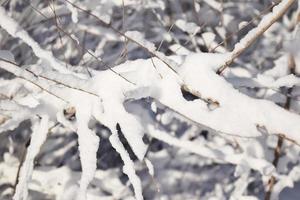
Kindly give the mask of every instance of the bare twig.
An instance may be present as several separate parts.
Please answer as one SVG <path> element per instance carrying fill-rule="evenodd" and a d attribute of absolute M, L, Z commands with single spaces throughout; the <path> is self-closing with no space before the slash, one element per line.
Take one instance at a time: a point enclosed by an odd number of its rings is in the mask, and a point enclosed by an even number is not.
<path fill-rule="evenodd" d="M 53 11 L 55 24 L 56 24 L 56 27 L 59 27 L 60 20 L 56 13 L 55 4 L 55 0 L 52 0 L 52 4 L 53 8 L 52 9 L 51 5 L 49 1 L 49 8 Z M 63 47 L 63 43 L 62 36 L 58 28 L 57 30 L 59 37 L 60 42 L 62 47 Z M 63 54 L 64 59 L 66 67 L 67 68 L 68 66 L 66 57 L 64 52 Z"/>

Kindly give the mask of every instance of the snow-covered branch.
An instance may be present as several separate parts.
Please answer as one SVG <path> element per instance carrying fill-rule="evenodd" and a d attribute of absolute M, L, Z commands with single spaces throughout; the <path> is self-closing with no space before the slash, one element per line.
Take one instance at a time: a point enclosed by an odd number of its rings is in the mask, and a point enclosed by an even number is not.
<path fill-rule="evenodd" d="M 281 17 L 285 14 L 288 9 L 292 6 L 295 1 L 296 0 L 281 0 L 283 1 L 273 8 L 272 12 L 263 17 L 259 24 L 258 23 L 257 27 L 248 32 L 240 41 L 240 42 L 236 43 L 234 48 L 231 52 L 229 56 L 225 61 L 223 65 L 218 69 L 217 73 L 220 74 L 242 53 L 252 44 L 266 31 Z"/>
<path fill-rule="evenodd" d="M 298 171 L 300 137 L 299 94 L 300 80 L 298 74 L 300 61 L 296 25 L 299 13 L 293 0 L 284 0 L 268 6 L 264 11 L 274 7 L 271 13 L 265 15 L 255 28 L 244 33 L 256 20 L 241 21 L 258 14 L 261 18 L 261 1 L 248 2 L 241 12 L 240 2 L 219 1 L 155 1 L 121 0 L 97 2 L 91 0 L 75 1 L 71 0 L 23 2 L 18 0 L 1 2 L 0 13 L 1 40 L 0 61 L 0 173 L 5 183 L 17 180 L 16 191 L 8 191 L 15 200 L 22 200 L 39 197 L 30 191 L 38 191 L 42 198 L 52 198 L 68 200 L 81 200 L 105 198 L 126 199 L 133 195 L 137 200 L 162 198 L 183 199 L 197 193 L 197 198 L 234 199 L 250 198 L 258 192 L 250 188 L 250 183 L 262 191 L 266 185 L 267 198 L 276 198 L 282 190 L 300 179 L 295 175 Z M 262 39 L 255 51 L 249 53 L 249 58 L 241 54 L 265 32 L 267 37 Z M 234 48 L 228 53 L 207 53 L 211 45 L 222 46 L 222 52 Z M 229 69 L 225 75 L 219 74 L 239 56 L 238 66 Z M 1 172 L 10 165 L 16 172 L 9 176 Z M 55 177 L 47 178 L 43 181 L 40 177 L 46 171 Z M 284 13 L 288 13 L 280 23 L 275 23 Z M 215 177 L 214 186 L 209 186 L 210 177 Z M 247 24 L 246 28 L 234 30 Z M 30 140 L 28 147 L 23 143 Z M 0 186 L 0 199 L 3 190 Z"/>

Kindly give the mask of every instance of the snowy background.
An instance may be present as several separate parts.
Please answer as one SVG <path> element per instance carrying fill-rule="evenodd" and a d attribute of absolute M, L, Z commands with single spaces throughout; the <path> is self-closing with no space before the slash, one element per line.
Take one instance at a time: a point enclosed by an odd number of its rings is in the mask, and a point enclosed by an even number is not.
<path fill-rule="evenodd" d="M 300 28 L 300 2 L 296 0 L 115 0 L 0 0 L 0 199 L 7 200 L 86 200 L 152 199 L 167 200 L 197 199 L 222 200 L 239 200 L 272 199 L 295 200 L 300 198 Z"/>

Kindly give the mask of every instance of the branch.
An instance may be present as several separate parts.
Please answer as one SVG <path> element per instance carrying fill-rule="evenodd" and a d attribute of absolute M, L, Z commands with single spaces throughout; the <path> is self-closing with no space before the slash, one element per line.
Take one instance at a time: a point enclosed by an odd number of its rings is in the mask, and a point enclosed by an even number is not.
<path fill-rule="evenodd" d="M 20 27 L 18 23 L 10 17 L 7 14 L 4 8 L 0 6 L 0 18 L 1 18 L 0 22 L 0 26 L 5 30 L 12 36 L 20 39 L 29 46 L 31 47 L 34 53 L 38 58 L 48 61 L 53 68 L 62 73 L 67 74 L 71 74 L 75 75 L 75 74 L 64 66 L 61 61 L 57 60 L 53 55 L 52 52 L 42 49 L 40 45 L 35 41 L 33 39 L 22 27 Z"/>
<path fill-rule="evenodd" d="M 296 0 L 283 0 L 282 2 L 273 8 L 272 12 L 265 16 L 263 18 L 260 22 L 257 27 L 248 32 L 248 34 L 242 38 L 240 42 L 236 44 L 232 52 L 231 52 L 229 57 L 221 67 L 217 70 L 217 74 L 221 74 L 228 66 L 232 64 L 235 59 L 241 54 L 251 45 L 273 24 L 280 18 L 285 14 L 285 13 L 292 5 Z"/>
<path fill-rule="evenodd" d="M 134 43 L 145 50 L 152 56 L 157 58 L 161 61 L 171 70 L 176 74 L 178 74 L 177 73 L 176 69 L 172 66 L 171 61 L 166 58 L 162 55 L 159 54 L 159 52 L 156 52 L 148 48 L 132 37 L 131 37 L 125 33 L 122 32 L 116 28 L 104 21 L 96 15 L 89 11 L 75 4 L 68 0 L 63 0 L 77 9 L 96 19 L 98 21 L 105 26 L 109 28 L 118 34 L 122 36 L 128 40 Z"/>
<path fill-rule="evenodd" d="M 134 85 L 135 84 L 118 73 L 104 62 L 92 53 L 82 45 L 81 45 L 79 41 L 74 38 L 67 32 L 55 23 L 56 28 L 63 33 L 72 40 L 73 43 L 78 47 L 82 49 L 90 55 L 96 60 L 101 63 L 103 63 L 105 68 L 106 68 L 116 75 L 128 82 Z M 39 14 L 46 19 L 47 19 L 47 17 L 37 9 L 33 6 L 30 3 L 30 7 Z M 91 78 L 91 74 L 87 66 L 86 68 Z"/>
<path fill-rule="evenodd" d="M 278 137 L 278 140 L 276 148 L 274 150 L 274 157 L 273 164 L 276 168 L 282 151 L 282 147 L 285 137 L 281 135 L 281 136 Z M 276 176 L 271 176 L 271 177 L 268 182 L 268 188 L 266 192 L 265 199 L 266 200 L 270 200 L 274 186 L 277 181 L 275 177 Z M 296 67 L 294 58 L 291 54 L 289 57 L 289 63 L 288 63 L 291 75 L 296 73 L 295 70 Z M 290 108 L 292 98 L 288 96 L 286 100 L 285 106 L 284 104 L 285 109 L 289 110 Z M 291 94 L 293 89 L 294 88 L 289 88 L 288 90 L 288 94 Z"/>
<path fill-rule="evenodd" d="M 24 70 L 21 68 L 16 64 L 10 61 L 0 58 L 0 68 L 4 69 L 4 70 L 9 72 L 22 79 L 25 80 L 38 87 L 42 90 L 55 97 L 67 103 L 69 102 L 65 100 L 52 92 L 44 87 L 37 83 L 37 77 L 33 74 L 26 70 Z"/>

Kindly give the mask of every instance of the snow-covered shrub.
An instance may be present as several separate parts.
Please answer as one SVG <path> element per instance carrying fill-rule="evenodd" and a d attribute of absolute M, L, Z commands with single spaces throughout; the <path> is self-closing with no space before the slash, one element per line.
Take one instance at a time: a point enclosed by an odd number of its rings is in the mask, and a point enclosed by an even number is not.
<path fill-rule="evenodd" d="M 293 199 L 293 193 L 287 193 L 286 187 L 293 187 L 300 179 L 299 167 L 300 121 L 299 92 L 300 80 L 298 76 L 300 63 L 299 44 L 300 5 L 296 0 L 283 0 L 279 2 L 261 1 L 242 2 L 206 0 L 201 1 L 127 0 L 78 1 L 74 0 L 22 1 L 1 1 L 0 14 L 0 75 L 0 195 L 2 199 L 61 199 L 65 200 L 106 199 L 255 199 L 263 198 L 268 199 Z"/>

